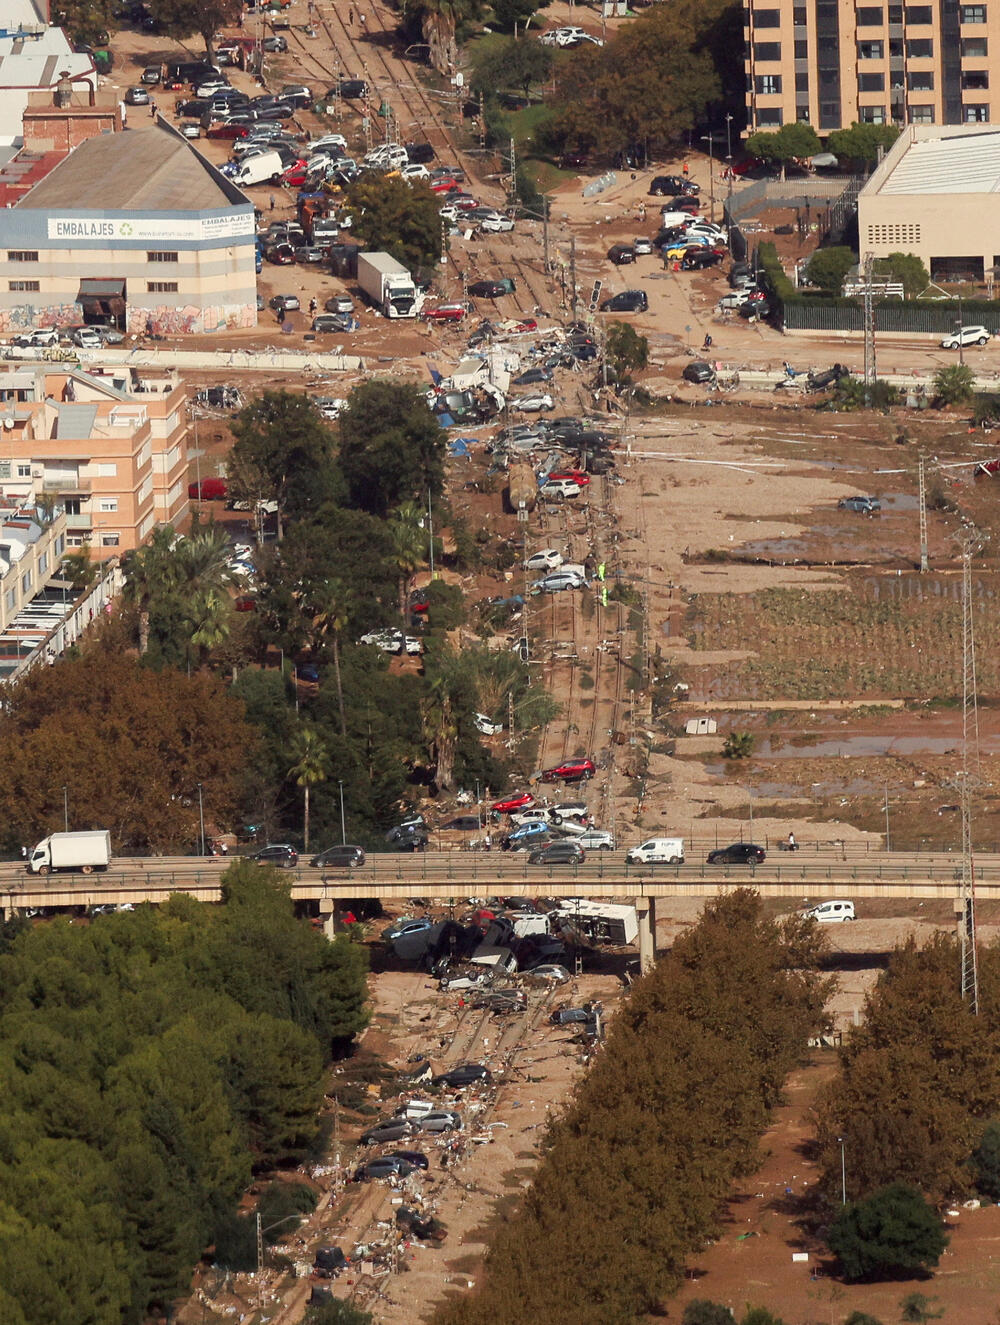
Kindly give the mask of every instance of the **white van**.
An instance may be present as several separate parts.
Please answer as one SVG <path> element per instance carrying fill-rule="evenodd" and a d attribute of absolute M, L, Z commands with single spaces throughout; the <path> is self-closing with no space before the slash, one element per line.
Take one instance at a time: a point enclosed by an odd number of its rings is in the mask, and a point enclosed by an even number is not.
<path fill-rule="evenodd" d="M 269 182 L 280 182 L 284 167 L 281 155 L 276 151 L 268 151 L 259 155 L 244 159 L 232 177 L 234 183 L 240 187 L 244 187 Z"/>
<path fill-rule="evenodd" d="M 684 864 L 684 844 L 681 838 L 652 838 L 629 850 L 626 855 L 626 862 L 630 864 L 654 864 L 658 863 L 677 864 Z"/>
<path fill-rule="evenodd" d="M 839 923 L 856 920 L 854 902 L 847 900 L 832 900 L 818 904 L 804 912 L 805 918 L 811 918 L 821 923 Z"/>

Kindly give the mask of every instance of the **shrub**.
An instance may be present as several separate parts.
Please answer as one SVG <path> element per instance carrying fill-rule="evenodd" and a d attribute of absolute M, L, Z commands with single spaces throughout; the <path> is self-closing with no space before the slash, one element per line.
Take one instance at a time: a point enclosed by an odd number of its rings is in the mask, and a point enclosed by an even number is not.
<path fill-rule="evenodd" d="M 734 1317 L 731 1309 L 706 1299 L 694 1299 L 685 1307 L 682 1317 L 682 1325 L 732 1325 Z"/>
<path fill-rule="evenodd" d="M 749 732 L 733 732 L 726 737 L 723 747 L 723 756 L 727 759 L 743 759 L 752 755 L 755 744 L 755 736 Z"/>
<path fill-rule="evenodd" d="M 935 403 L 938 408 L 953 405 L 963 405 L 969 403 L 974 395 L 974 372 L 968 364 L 953 364 L 940 369 L 934 379 Z"/>
<path fill-rule="evenodd" d="M 845 1278 L 854 1280 L 892 1276 L 901 1272 L 923 1272 L 936 1265 L 949 1242 L 937 1214 L 916 1188 L 899 1182 L 878 1190 L 865 1199 L 842 1207 L 829 1232 L 827 1244 L 840 1261 Z"/>
<path fill-rule="evenodd" d="M 975 1174 L 976 1189 L 983 1195 L 993 1200 L 1000 1200 L 1000 1122 L 992 1121 L 986 1128 L 971 1158 Z"/>

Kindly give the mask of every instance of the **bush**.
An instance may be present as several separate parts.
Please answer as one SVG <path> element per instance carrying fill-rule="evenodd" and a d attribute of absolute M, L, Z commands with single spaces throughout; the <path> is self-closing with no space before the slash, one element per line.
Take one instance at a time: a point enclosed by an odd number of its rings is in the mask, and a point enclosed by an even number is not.
<path fill-rule="evenodd" d="M 846 412 L 869 408 L 883 412 L 900 403 L 901 392 L 898 388 L 882 379 L 876 379 L 871 388 L 867 388 L 863 378 L 852 376 L 839 379 L 827 407 L 837 412 Z"/>
<path fill-rule="evenodd" d="M 749 732 L 733 732 L 726 737 L 723 747 L 723 757 L 727 759 L 742 759 L 752 756 L 755 744 L 755 736 Z"/>
<path fill-rule="evenodd" d="M 873 1316 L 863 1311 L 855 1311 L 845 1320 L 844 1325 L 882 1325 L 882 1322 Z"/>
<path fill-rule="evenodd" d="M 434 580 L 426 587 L 427 599 L 429 604 L 428 617 L 431 628 L 435 630 L 450 630 L 462 625 L 465 618 L 463 594 L 458 586 L 448 584 L 441 580 Z"/>
<path fill-rule="evenodd" d="M 857 259 L 852 249 L 841 246 L 818 249 L 813 255 L 806 270 L 806 274 L 810 283 L 819 287 L 836 293 L 840 293 L 846 275 L 850 268 L 855 265 Z"/>
<path fill-rule="evenodd" d="M 1000 1201 L 1000 1122 L 994 1121 L 987 1126 L 971 1158 L 975 1174 L 976 1187 L 980 1194 L 996 1201 Z"/>
<path fill-rule="evenodd" d="M 937 407 L 968 404 L 974 397 L 974 372 L 968 364 L 951 364 L 939 370 L 934 379 L 935 403 Z"/>
<path fill-rule="evenodd" d="M 257 1267 L 256 1226 L 255 1217 L 234 1215 L 224 1219 L 217 1228 L 215 1235 L 215 1263 L 234 1272 L 253 1272 Z"/>
<path fill-rule="evenodd" d="M 258 1209 L 266 1242 L 273 1243 L 286 1236 L 297 1228 L 303 1215 L 310 1213 L 316 1207 L 317 1197 L 312 1188 L 300 1183 L 288 1183 L 277 1181 L 269 1184 L 262 1194 L 258 1204 Z"/>
<path fill-rule="evenodd" d="M 845 1278 L 851 1280 L 890 1277 L 900 1273 L 925 1271 L 936 1265 L 949 1242 L 937 1214 L 916 1188 L 899 1182 L 878 1190 L 866 1199 L 842 1207 L 828 1235 L 828 1247 L 839 1259 Z"/>
<path fill-rule="evenodd" d="M 694 1299 L 685 1307 L 682 1317 L 682 1325 L 732 1325 L 734 1317 L 731 1309 L 706 1299 Z"/>

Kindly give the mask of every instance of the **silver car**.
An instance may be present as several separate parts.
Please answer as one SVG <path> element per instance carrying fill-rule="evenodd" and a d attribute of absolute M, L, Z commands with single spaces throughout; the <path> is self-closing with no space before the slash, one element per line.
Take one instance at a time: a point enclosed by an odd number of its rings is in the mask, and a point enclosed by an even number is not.
<path fill-rule="evenodd" d="M 586 586 L 586 579 L 575 572 L 567 572 L 560 570 L 552 573 L 533 583 L 531 589 L 537 592 L 560 592 L 564 590 L 582 588 Z"/>
<path fill-rule="evenodd" d="M 424 1115 L 418 1121 L 419 1130 L 426 1132 L 441 1132 L 457 1130 L 462 1130 L 462 1119 L 460 1114 L 454 1110 L 438 1109 Z"/>

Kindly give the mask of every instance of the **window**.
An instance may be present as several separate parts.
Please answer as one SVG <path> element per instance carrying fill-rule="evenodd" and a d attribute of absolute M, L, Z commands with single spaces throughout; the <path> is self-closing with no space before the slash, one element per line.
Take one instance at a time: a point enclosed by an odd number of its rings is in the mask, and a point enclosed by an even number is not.
<path fill-rule="evenodd" d="M 889 5 L 888 10 L 888 20 L 890 24 L 901 24 L 903 21 L 903 5 Z"/>
<path fill-rule="evenodd" d="M 779 127 L 783 124 L 781 108 L 768 108 L 766 109 L 759 109 L 757 113 L 757 127 L 766 128 Z"/>
<path fill-rule="evenodd" d="M 886 123 L 885 112 L 884 106 L 859 106 L 859 117 L 861 123 L 876 124 L 882 124 Z"/>
<path fill-rule="evenodd" d="M 921 72 L 912 72 L 907 74 L 907 88 L 911 91 L 932 91 L 934 84 L 934 75 L 932 71 L 923 71 Z"/>
<path fill-rule="evenodd" d="M 21 590 L 23 596 L 30 592 L 32 585 L 32 574 L 30 569 L 21 576 Z"/>
<path fill-rule="evenodd" d="M 98 507 L 99 511 L 105 513 L 117 512 L 118 508 L 118 500 L 115 498 L 100 498 Z"/>
<path fill-rule="evenodd" d="M 905 20 L 908 25 L 931 25 L 933 21 L 933 12 L 931 6 L 907 6 L 905 10 Z"/>
<path fill-rule="evenodd" d="M 755 89 L 758 94 L 772 95 L 781 94 L 781 89 L 782 79 L 780 75 L 776 75 L 764 74 L 755 77 Z"/>
<path fill-rule="evenodd" d="M 839 69 L 821 69 L 819 71 L 819 83 L 821 88 L 836 89 L 839 85 Z"/>
<path fill-rule="evenodd" d="M 39 257 L 38 251 L 8 251 L 8 260 L 12 262 L 37 262 Z"/>
<path fill-rule="evenodd" d="M 962 5 L 960 8 L 960 21 L 964 24 L 984 24 L 986 21 L 986 5 Z"/>
<path fill-rule="evenodd" d="M 97 477 L 117 477 L 117 463 L 113 462 L 101 462 L 96 465 Z"/>
<path fill-rule="evenodd" d="M 889 55 L 891 59 L 903 59 L 903 41 L 897 37 L 889 40 Z"/>
<path fill-rule="evenodd" d="M 17 479 L 30 479 L 32 475 L 31 463 L 17 463 Z"/>
<path fill-rule="evenodd" d="M 795 74 L 795 92 L 808 92 L 809 86 L 809 74 L 804 72 Z"/>
<path fill-rule="evenodd" d="M 990 107 L 986 104 L 967 104 L 963 106 L 963 121 L 969 123 L 977 123 L 988 122 L 990 118 L 989 113 Z"/>
<path fill-rule="evenodd" d="M 859 60 L 872 59 L 883 59 L 884 43 L 880 40 L 858 42 L 857 47 L 857 52 Z"/>
<path fill-rule="evenodd" d="M 104 531 L 101 536 L 101 545 L 105 547 L 118 547 L 120 536 L 118 532 Z"/>
<path fill-rule="evenodd" d="M 820 113 L 820 129 L 841 128 L 841 110 L 839 102 L 821 102 L 819 107 Z"/>
<path fill-rule="evenodd" d="M 65 545 L 65 535 L 59 535 L 55 542 L 54 551 L 54 555 L 57 557 L 61 557 L 63 553 Z"/>
<path fill-rule="evenodd" d="M 16 588 L 8 589 L 6 596 L 6 605 L 8 610 L 13 610 L 16 605 Z"/>
<path fill-rule="evenodd" d="M 798 106 L 796 110 L 796 120 L 800 123 L 810 123 L 810 111 L 808 106 Z"/>
<path fill-rule="evenodd" d="M 795 6 L 793 9 L 793 22 L 795 26 L 805 26 L 807 23 L 807 7 L 803 6 Z"/>
<path fill-rule="evenodd" d="M 906 41 L 906 52 L 907 58 L 933 58 L 933 41 L 930 39 L 916 39 Z"/>
<path fill-rule="evenodd" d="M 73 547 L 79 547 L 84 545 L 88 541 L 83 535 L 68 535 L 68 546 Z"/>
<path fill-rule="evenodd" d="M 856 26 L 860 27 L 873 26 L 881 26 L 883 22 L 884 9 L 880 6 L 878 7 L 859 7 L 856 12 Z"/>
<path fill-rule="evenodd" d="M 754 28 L 775 28 L 780 27 L 780 22 L 781 14 L 780 9 L 759 9 L 754 12 Z"/>
<path fill-rule="evenodd" d="M 163 282 L 151 281 L 146 283 L 147 293 L 174 293 L 178 292 L 178 282 Z"/>
<path fill-rule="evenodd" d="M 879 73 L 861 73 L 858 77 L 858 88 L 859 92 L 880 92 L 884 91 L 885 80 L 883 74 Z"/>
<path fill-rule="evenodd" d="M 908 109 L 909 122 L 915 124 L 930 124 L 934 123 L 934 105 L 910 105 Z"/>
<path fill-rule="evenodd" d="M 77 497 L 67 497 L 63 499 L 64 510 L 67 516 L 81 516 L 81 498 Z"/>
<path fill-rule="evenodd" d="M 962 58 L 988 58 L 988 41 L 986 37 L 970 37 L 961 39 L 960 44 Z"/>
<path fill-rule="evenodd" d="M 44 575 L 48 568 L 48 552 L 44 552 L 40 554 L 38 561 L 38 571 L 40 576 Z"/>
<path fill-rule="evenodd" d="M 989 75 L 987 70 L 981 70 L 979 71 L 963 71 L 961 75 L 961 85 L 963 89 L 968 89 L 979 90 L 988 88 L 989 84 Z"/>
<path fill-rule="evenodd" d="M 808 59 L 808 41 L 803 39 L 794 41 L 794 59 Z"/>
<path fill-rule="evenodd" d="M 779 61 L 781 58 L 781 46 L 780 42 L 766 42 L 762 43 L 754 43 L 753 48 L 753 52 L 754 60 L 760 62 Z"/>
<path fill-rule="evenodd" d="M 8 290 L 14 292 L 36 292 L 40 291 L 40 282 L 36 280 L 26 280 L 24 281 L 12 280 L 8 282 Z"/>
<path fill-rule="evenodd" d="M 147 251 L 147 262 L 176 263 L 179 259 L 179 254 L 175 251 Z"/>

